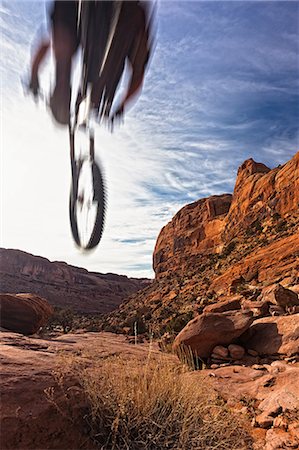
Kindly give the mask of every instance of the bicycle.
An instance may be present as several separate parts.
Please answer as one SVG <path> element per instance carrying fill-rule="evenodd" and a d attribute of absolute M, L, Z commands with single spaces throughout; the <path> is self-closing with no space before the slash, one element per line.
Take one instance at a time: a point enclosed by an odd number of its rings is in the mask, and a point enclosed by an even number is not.
<path fill-rule="evenodd" d="M 81 79 L 75 102 L 74 107 L 70 106 L 69 136 L 71 171 L 71 186 L 69 200 L 69 216 L 72 235 L 77 246 L 82 250 L 91 250 L 98 245 L 102 237 L 104 227 L 106 206 L 106 191 L 103 173 L 100 165 L 95 158 L 95 144 L 94 121 L 90 121 L 92 114 L 89 97 L 92 86 L 92 80 L 96 80 L 99 74 L 98 68 L 100 64 L 98 46 L 103 44 L 95 37 L 97 30 L 98 24 L 92 14 L 92 7 L 95 2 L 82 2 L 78 25 L 82 55 Z M 88 149 L 77 148 L 76 138 L 83 132 L 88 143 Z M 43 100 L 48 107 L 49 103 L 45 95 L 38 87 L 38 91 L 34 94 L 36 99 Z M 21 81 L 25 93 L 29 93 L 30 87 L 22 78 Z"/>
<path fill-rule="evenodd" d="M 103 233 L 106 205 L 106 194 L 105 185 L 101 169 L 95 158 L 95 135 L 91 116 L 99 122 L 106 121 L 112 130 L 114 125 L 122 120 L 125 105 L 141 88 L 145 71 L 152 48 L 151 30 L 153 17 L 153 13 L 148 13 L 138 2 L 122 1 L 111 2 L 92 0 L 87 1 L 79 0 L 78 5 L 78 16 L 71 15 L 72 34 L 77 25 L 77 35 L 74 40 L 79 36 L 82 50 L 82 65 L 80 85 L 75 102 L 70 102 L 70 120 L 67 111 L 64 119 L 59 119 L 53 109 L 55 102 L 50 105 L 53 115 L 59 123 L 66 124 L 69 120 L 69 134 L 72 181 L 70 194 L 69 211 L 72 235 L 77 246 L 84 250 L 93 249 L 99 242 Z M 132 68 L 127 93 L 116 109 L 114 99 L 122 74 L 127 60 Z M 46 43 L 38 50 L 32 67 L 30 88 L 35 97 L 38 89 L 38 68 L 50 44 Z M 77 138 L 79 131 L 83 129 L 88 139 L 88 150 L 83 157 L 80 150 L 78 157 Z M 67 9 L 56 9 L 60 4 L 57 0 L 52 17 L 54 27 L 54 18 L 60 21 Z M 94 105 L 91 106 L 91 94 Z M 63 63 L 63 57 L 58 60 Z M 66 60 L 69 64 L 67 53 Z M 54 96 L 56 85 L 51 101 Z"/>
<path fill-rule="evenodd" d="M 97 69 L 100 62 L 96 59 L 97 51 L 97 40 L 95 39 L 96 23 L 92 14 L 92 2 L 82 2 L 80 18 L 80 31 L 82 54 L 81 82 L 77 95 L 74 114 L 70 121 L 69 128 L 70 153 L 72 180 L 69 204 L 69 213 L 71 229 L 74 241 L 78 247 L 84 250 L 89 250 L 95 248 L 100 241 L 103 233 L 105 219 L 106 203 L 106 192 L 103 174 L 99 165 L 95 159 L 95 139 L 94 130 L 90 120 L 90 113 L 91 115 L 89 96 L 91 90 L 92 84 L 91 80 L 97 77 Z M 82 157 L 80 151 L 79 158 L 76 158 L 76 136 L 82 129 L 88 134 L 89 146 L 88 155 Z M 80 109 L 85 110 L 82 118 L 80 119 Z"/>

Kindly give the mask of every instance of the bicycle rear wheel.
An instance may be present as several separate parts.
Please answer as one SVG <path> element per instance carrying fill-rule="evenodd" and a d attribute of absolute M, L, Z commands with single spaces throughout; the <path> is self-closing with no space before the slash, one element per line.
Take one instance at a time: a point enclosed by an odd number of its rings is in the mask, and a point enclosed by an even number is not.
<path fill-rule="evenodd" d="M 92 249 L 98 245 L 102 236 L 104 227 L 106 203 L 105 185 L 102 173 L 98 164 L 89 158 L 81 159 L 74 162 L 73 181 L 70 194 L 69 210 L 71 229 L 75 243 L 82 249 L 87 250 Z"/>

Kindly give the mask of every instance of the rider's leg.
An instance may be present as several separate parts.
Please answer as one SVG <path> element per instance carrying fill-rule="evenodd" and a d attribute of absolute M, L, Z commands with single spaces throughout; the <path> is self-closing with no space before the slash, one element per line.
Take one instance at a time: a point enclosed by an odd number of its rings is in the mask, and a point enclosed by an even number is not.
<path fill-rule="evenodd" d="M 77 32 L 77 2 L 67 2 L 55 2 L 54 11 L 52 15 L 53 29 L 52 33 L 53 47 L 56 64 L 56 84 L 50 100 L 50 105 L 54 118 L 61 124 L 69 124 L 70 111 L 70 101 L 71 97 L 70 82 L 72 62 L 73 55 L 76 51 L 78 45 Z"/>
<path fill-rule="evenodd" d="M 70 95 L 70 82 L 72 59 L 76 49 L 75 43 L 69 30 L 63 26 L 57 25 L 53 31 L 53 46 L 56 64 L 56 84 L 50 100 L 50 106 L 54 117 L 60 124 L 69 124 Z"/>

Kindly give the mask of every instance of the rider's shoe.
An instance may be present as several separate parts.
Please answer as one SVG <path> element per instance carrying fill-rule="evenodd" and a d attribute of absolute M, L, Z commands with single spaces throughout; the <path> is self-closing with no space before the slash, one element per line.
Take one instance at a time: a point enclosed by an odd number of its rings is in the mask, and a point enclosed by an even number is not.
<path fill-rule="evenodd" d="M 56 86 L 50 99 L 49 104 L 54 118 L 59 124 L 64 125 L 68 125 L 70 121 L 70 110 L 71 92 L 71 88 L 65 89 L 61 89 Z"/>

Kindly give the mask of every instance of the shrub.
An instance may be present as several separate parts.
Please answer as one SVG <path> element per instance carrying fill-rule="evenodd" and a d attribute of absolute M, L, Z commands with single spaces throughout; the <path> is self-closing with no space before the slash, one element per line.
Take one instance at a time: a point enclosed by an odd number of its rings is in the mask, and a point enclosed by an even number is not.
<path fill-rule="evenodd" d="M 288 225 L 287 221 L 282 219 L 283 220 L 279 220 L 277 224 L 275 230 L 276 228 L 276 232 L 282 232 L 287 230 L 288 229 Z"/>
<path fill-rule="evenodd" d="M 251 224 L 246 230 L 246 232 L 245 232 L 248 237 L 256 235 L 262 232 L 262 225 L 259 219 L 256 219 L 255 221 L 251 223 Z"/>
<path fill-rule="evenodd" d="M 221 257 L 226 257 L 236 248 L 237 242 L 234 240 L 232 240 L 226 245 L 224 247 L 221 254 Z"/>
<path fill-rule="evenodd" d="M 201 449 L 218 450 L 251 449 L 251 440 L 238 419 L 234 416 L 212 388 L 207 378 L 195 379 L 191 376 L 202 374 L 188 373 L 187 368 L 164 358 L 148 358 L 147 362 L 118 356 L 102 360 L 97 367 L 82 367 L 82 362 L 73 368 L 85 395 L 88 411 L 85 417 L 89 430 L 89 434 L 95 443 L 95 448 L 110 450 L 162 450 L 169 449 L 178 450 Z"/>
<path fill-rule="evenodd" d="M 57 327 L 62 327 L 64 333 L 66 333 L 72 330 L 74 321 L 74 314 L 72 310 L 70 309 L 65 309 L 57 307 L 54 308 L 54 313 L 50 318 L 45 328 L 51 331 L 55 329 Z"/>
<path fill-rule="evenodd" d="M 167 324 L 166 328 L 168 332 L 174 331 L 176 333 L 180 332 L 187 324 L 193 317 L 193 311 L 189 311 L 187 312 L 179 315 L 170 320 Z"/>

